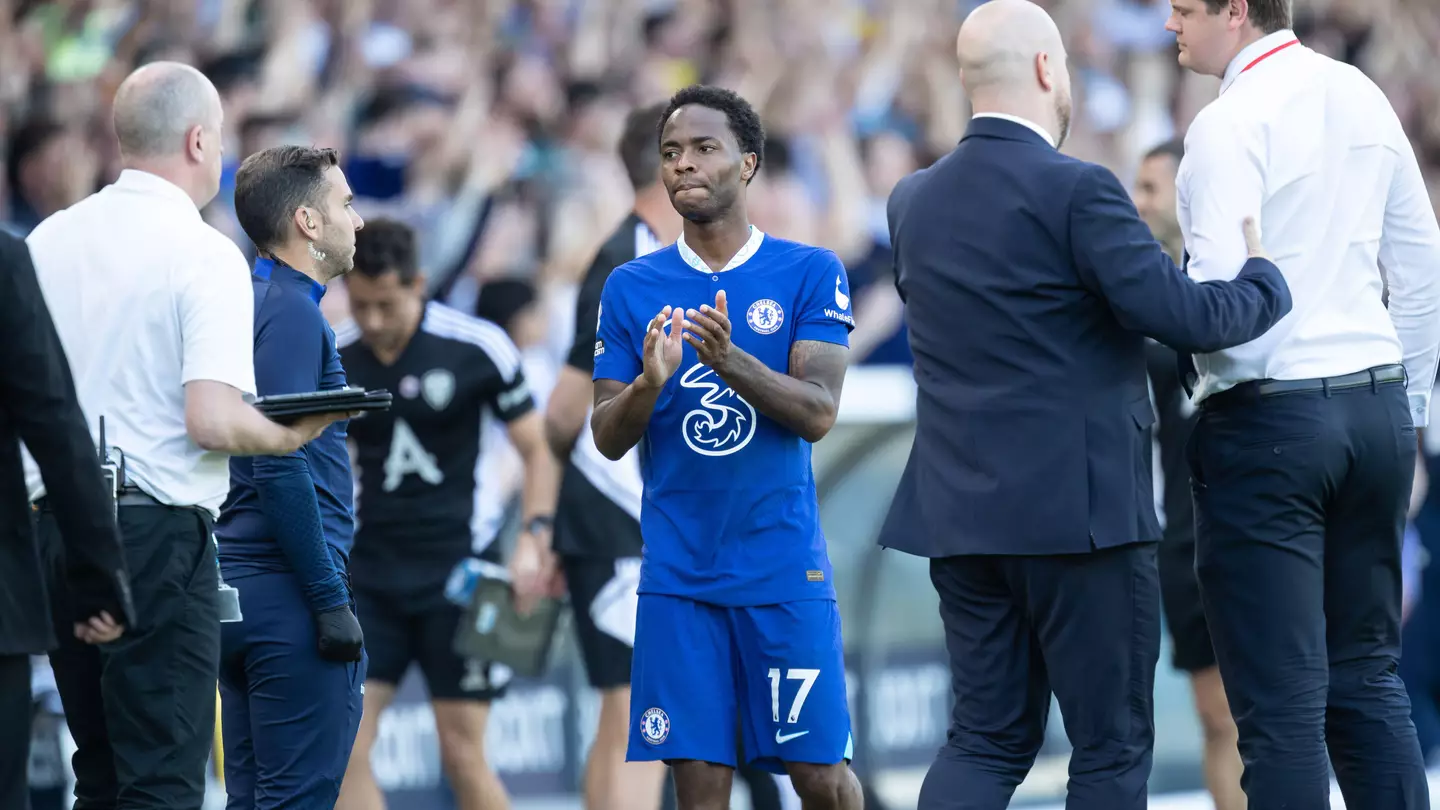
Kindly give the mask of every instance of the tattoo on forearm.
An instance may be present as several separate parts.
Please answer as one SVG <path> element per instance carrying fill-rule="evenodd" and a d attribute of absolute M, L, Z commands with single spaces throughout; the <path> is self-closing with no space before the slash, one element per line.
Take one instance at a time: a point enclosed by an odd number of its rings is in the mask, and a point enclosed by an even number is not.
<path fill-rule="evenodd" d="M 835 418 L 846 364 L 844 347 L 817 341 L 802 341 L 792 346 L 787 374 L 774 371 L 753 356 L 741 353 L 739 361 L 724 376 L 732 389 L 758 410 L 808 440 L 817 441 L 827 433 Z"/>
<path fill-rule="evenodd" d="M 799 341 L 792 346 L 789 361 L 789 376 L 817 385 L 826 390 L 837 404 L 839 399 L 848 363 L 846 346 L 819 341 Z"/>

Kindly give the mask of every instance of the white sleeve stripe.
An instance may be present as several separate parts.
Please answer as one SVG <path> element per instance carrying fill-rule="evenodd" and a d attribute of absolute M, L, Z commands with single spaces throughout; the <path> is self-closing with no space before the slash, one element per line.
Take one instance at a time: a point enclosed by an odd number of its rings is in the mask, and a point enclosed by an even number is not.
<path fill-rule="evenodd" d="M 484 349 L 501 369 L 507 379 L 512 377 L 521 364 L 520 353 L 504 330 L 492 322 L 468 316 L 447 307 L 433 305 L 427 312 L 426 323 L 428 331 L 439 336 L 465 341 Z"/>
<path fill-rule="evenodd" d="M 492 465 L 498 463 L 497 449 L 485 440 L 489 437 L 492 417 L 488 408 L 481 408 L 477 439 L 478 444 L 473 472 L 472 508 L 470 525 L 472 554 L 479 557 L 494 543 L 505 518 L 505 504 L 496 500 L 497 492 L 483 484 Z"/>
<path fill-rule="evenodd" d="M 495 364 L 506 382 L 514 379 L 521 366 L 520 353 L 503 329 L 490 322 L 465 315 L 453 309 L 432 303 L 428 306 L 422 325 L 422 330 L 439 337 L 462 341 L 481 348 Z"/>
<path fill-rule="evenodd" d="M 333 329 L 337 344 L 337 348 L 344 348 L 354 343 L 361 337 L 361 332 L 353 319 L 347 319 Z"/>

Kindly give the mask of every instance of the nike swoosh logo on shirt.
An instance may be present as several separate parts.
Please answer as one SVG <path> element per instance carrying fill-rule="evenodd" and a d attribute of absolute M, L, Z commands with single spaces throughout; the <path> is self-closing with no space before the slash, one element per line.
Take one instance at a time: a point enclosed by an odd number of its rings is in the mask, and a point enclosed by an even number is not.
<path fill-rule="evenodd" d="M 777 744 L 782 744 L 810 733 L 807 731 L 802 731 L 787 735 L 783 734 L 777 729 L 775 737 Z"/>

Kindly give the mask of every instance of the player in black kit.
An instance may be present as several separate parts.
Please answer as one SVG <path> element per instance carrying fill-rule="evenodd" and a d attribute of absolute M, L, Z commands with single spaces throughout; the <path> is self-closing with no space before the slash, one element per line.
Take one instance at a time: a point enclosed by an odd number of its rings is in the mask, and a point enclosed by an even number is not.
<path fill-rule="evenodd" d="M 1158 553 L 1162 605 L 1173 648 L 1172 665 L 1190 677 L 1205 744 L 1203 761 L 1207 785 L 1217 810 L 1244 810 L 1246 799 L 1239 782 L 1243 768 L 1237 748 L 1238 731 L 1230 712 L 1202 605 L 1195 567 L 1195 527 L 1186 446 L 1198 416 L 1182 388 L 1175 351 L 1165 346 L 1147 341 L 1147 364 L 1157 415 L 1157 432 L 1163 484 L 1162 502 L 1165 527 Z M 1183 154 L 1183 143 L 1175 141 L 1154 148 L 1144 157 L 1137 173 L 1134 202 L 1155 237 L 1178 264 L 1184 264 L 1183 238 L 1176 216 L 1176 177 Z"/>
<path fill-rule="evenodd" d="M 483 745 L 490 702 L 501 694 L 510 674 L 503 667 L 460 657 L 451 648 L 463 611 L 445 597 L 445 582 L 455 568 L 470 557 L 498 564 L 494 540 L 503 518 L 503 507 L 481 497 L 478 475 L 488 420 L 501 419 L 525 466 L 521 532 L 510 565 L 518 599 L 532 599 L 548 588 L 555 568 L 549 545 L 558 474 L 522 370 L 519 352 L 501 327 L 424 299 L 425 280 L 418 270 L 413 232 L 401 223 L 371 221 L 356 246 L 355 269 L 347 282 L 352 320 L 335 329 L 342 359 L 351 385 L 387 389 L 395 396 L 392 410 L 352 422 L 357 528 L 350 566 L 370 663 L 364 699 L 364 714 L 337 808 L 344 810 L 380 810 L 384 801 L 368 765 L 380 715 L 412 661 L 421 667 L 433 705 L 442 762 L 460 810 L 493 810 L 510 806 L 503 786 L 485 760 Z"/>
<path fill-rule="evenodd" d="M 576 329 L 572 347 L 546 407 L 546 432 L 557 457 L 566 461 L 555 530 L 555 552 L 559 554 L 575 613 L 576 632 L 591 685 L 601 692 L 601 708 L 595 740 L 591 747 L 584 780 L 585 810 L 657 810 L 666 771 L 661 763 L 626 762 L 632 648 L 641 548 L 639 517 L 642 486 L 636 450 L 614 463 L 600 454 L 588 429 L 597 316 L 601 292 L 612 269 L 674 241 L 682 224 L 659 180 L 659 155 L 655 133 L 663 104 L 630 113 L 619 149 L 636 194 L 633 211 L 600 249 L 581 285 L 577 303 Z"/>

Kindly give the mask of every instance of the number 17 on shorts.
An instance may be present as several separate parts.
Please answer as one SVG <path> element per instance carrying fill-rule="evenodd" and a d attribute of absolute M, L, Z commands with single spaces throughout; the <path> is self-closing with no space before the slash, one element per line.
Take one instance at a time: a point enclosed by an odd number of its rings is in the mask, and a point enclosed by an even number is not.
<path fill-rule="evenodd" d="M 701 760 L 735 767 L 741 759 L 780 774 L 786 762 L 831 764 L 851 759 L 852 749 L 839 616 L 834 601 L 816 600 L 755 607 L 726 608 L 669 596 L 646 594 L 640 598 L 632 675 L 630 760 Z"/>

